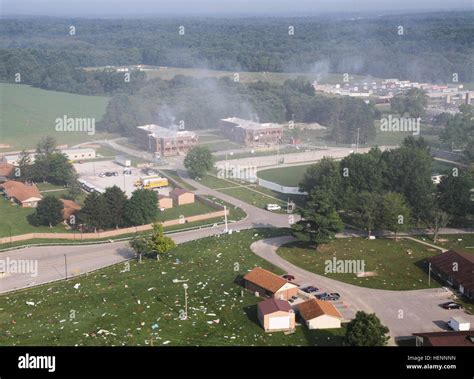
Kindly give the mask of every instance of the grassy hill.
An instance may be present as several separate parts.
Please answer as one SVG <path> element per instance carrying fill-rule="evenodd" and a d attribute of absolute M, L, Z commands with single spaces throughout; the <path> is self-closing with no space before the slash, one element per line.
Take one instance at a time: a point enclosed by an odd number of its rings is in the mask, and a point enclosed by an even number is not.
<path fill-rule="evenodd" d="M 59 144 L 66 144 L 70 146 L 78 143 L 100 138 L 106 136 L 97 134 L 91 136 L 84 132 L 56 132 L 55 127 L 55 118 L 61 118 L 65 115 L 69 117 L 95 118 L 97 124 L 104 114 L 109 99 L 105 97 L 80 95 L 44 90 L 24 85 L 16 84 L 0 83 L 0 145 L 10 145 L 0 149 L 0 151 L 19 150 L 25 148 L 33 148 L 42 136 L 49 135 L 55 137 Z"/>

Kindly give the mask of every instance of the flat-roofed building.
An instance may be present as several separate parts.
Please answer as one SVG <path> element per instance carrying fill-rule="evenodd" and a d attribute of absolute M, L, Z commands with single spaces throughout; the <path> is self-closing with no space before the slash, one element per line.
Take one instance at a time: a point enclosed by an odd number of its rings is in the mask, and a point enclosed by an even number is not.
<path fill-rule="evenodd" d="M 234 142 L 247 146 L 265 146 L 277 144 L 281 141 L 283 129 L 280 125 L 273 123 L 260 123 L 235 117 L 220 120 L 219 128 L 222 135 Z"/>
<path fill-rule="evenodd" d="M 197 145 L 198 141 L 198 137 L 196 133 L 189 131 L 180 130 L 173 128 L 167 128 L 154 124 L 148 124 L 150 125 L 138 126 L 137 129 L 137 138 L 142 145 L 149 151 L 156 153 L 163 157 L 168 156 L 184 155 L 193 147 Z"/>
<path fill-rule="evenodd" d="M 71 161 L 77 161 L 91 159 L 96 159 L 96 153 L 95 149 L 91 148 L 71 148 L 69 149 L 59 149 L 57 152 L 64 154 Z M 7 154 L 0 156 L 0 163 L 4 163 L 11 164 L 17 166 L 19 162 L 20 156 L 19 152 L 14 154 Z M 34 152 L 29 152 L 30 163 L 34 163 L 37 154 Z"/>

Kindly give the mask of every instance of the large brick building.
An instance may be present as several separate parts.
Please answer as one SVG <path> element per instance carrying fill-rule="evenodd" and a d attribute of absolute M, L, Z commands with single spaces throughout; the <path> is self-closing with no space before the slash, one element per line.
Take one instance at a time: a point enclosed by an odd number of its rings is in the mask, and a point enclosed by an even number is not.
<path fill-rule="evenodd" d="M 431 264 L 431 272 L 437 276 L 443 281 L 447 283 L 465 296 L 471 299 L 474 299 L 474 255 L 464 252 L 450 250 L 432 257 L 428 258 L 428 260 Z"/>
<path fill-rule="evenodd" d="M 198 141 L 198 136 L 193 132 L 166 128 L 155 124 L 146 125 L 137 127 L 137 137 L 139 141 L 147 150 L 158 154 L 163 157 L 167 156 L 184 155 L 193 147 L 197 145 Z"/>
<path fill-rule="evenodd" d="M 283 127 L 274 123 L 261 123 L 233 117 L 220 120 L 219 128 L 222 135 L 234 142 L 247 146 L 266 146 L 279 143 L 282 137 Z"/>

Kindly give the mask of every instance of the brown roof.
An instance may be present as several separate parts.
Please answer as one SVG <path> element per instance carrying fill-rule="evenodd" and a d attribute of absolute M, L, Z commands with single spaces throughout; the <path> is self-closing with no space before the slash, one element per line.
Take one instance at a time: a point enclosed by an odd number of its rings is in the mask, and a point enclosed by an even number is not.
<path fill-rule="evenodd" d="M 256 285 L 266 290 L 270 291 L 274 293 L 278 291 L 281 287 L 290 282 L 275 274 L 260 267 L 257 267 L 244 276 L 244 279 L 255 284 Z"/>
<path fill-rule="evenodd" d="M 451 277 L 456 281 L 461 284 L 472 293 L 474 292 L 474 254 L 473 254 L 451 250 L 427 259 L 436 269 Z M 453 270 L 453 263 L 457 263 L 457 271 Z"/>
<path fill-rule="evenodd" d="M 171 191 L 170 191 L 169 195 L 173 197 L 175 197 L 188 193 L 192 193 L 189 191 L 184 189 L 178 188 L 176 188 Z"/>
<path fill-rule="evenodd" d="M 261 314 L 265 315 L 273 313 L 279 311 L 290 312 L 292 309 L 288 302 L 283 300 L 272 298 L 265 300 L 258 303 L 258 308 Z"/>
<path fill-rule="evenodd" d="M 343 317 L 335 307 L 329 302 L 315 299 L 310 300 L 306 301 L 297 305 L 299 312 L 301 316 L 304 320 L 310 320 L 323 315 L 327 315 L 342 319 Z"/>
<path fill-rule="evenodd" d="M 0 185 L 1 188 L 3 188 L 8 197 L 12 197 L 21 202 L 23 202 L 31 198 L 43 198 L 39 191 L 36 185 L 32 184 L 27 185 L 21 182 L 10 180 Z"/>
<path fill-rule="evenodd" d="M 170 198 L 169 196 L 161 194 L 157 194 L 158 199 L 165 199 Z"/>
<path fill-rule="evenodd" d="M 451 331 L 447 332 L 442 332 L 420 333 L 415 333 L 412 335 L 423 337 L 427 340 L 429 345 L 434 346 L 467 346 L 474 347 L 474 331 Z"/>
<path fill-rule="evenodd" d="M 81 206 L 73 201 L 64 199 L 60 199 L 63 203 L 64 207 L 63 212 L 63 216 L 64 220 L 68 220 L 70 216 L 77 212 L 77 211 L 81 209 Z"/>
<path fill-rule="evenodd" d="M 4 176 L 7 177 L 12 175 L 15 166 L 11 164 L 7 163 L 0 163 L 0 176 Z"/>

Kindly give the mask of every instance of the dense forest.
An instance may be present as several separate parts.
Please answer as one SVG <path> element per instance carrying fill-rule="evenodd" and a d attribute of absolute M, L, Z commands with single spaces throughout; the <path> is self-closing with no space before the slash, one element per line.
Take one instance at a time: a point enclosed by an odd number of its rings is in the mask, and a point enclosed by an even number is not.
<path fill-rule="evenodd" d="M 13 82 L 17 73 L 21 73 L 21 82 L 43 88 L 88 94 L 123 92 L 131 93 L 143 84 L 144 78 L 137 72 L 133 86 L 125 85 L 109 72 L 85 72 L 77 68 L 95 66 L 142 64 L 160 66 L 195 67 L 235 71 L 314 72 L 316 77 L 331 73 L 348 73 L 436 82 L 450 82 L 455 72 L 461 82 L 474 82 L 474 46 L 474 12 L 454 13 L 442 13 L 381 16 L 367 19 L 313 18 L 192 19 L 132 19 L 112 20 L 41 18 L 3 19 L 0 28 L 0 79 Z"/>
<path fill-rule="evenodd" d="M 345 97 L 336 98 L 316 94 L 311 84 L 303 79 L 286 80 L 282 85 L 260 82 L 246 84 L 235 82 L 227 78 L 195 79 L 183 76 L 177 76 L 168 81 L 156 79 L 150 81 L 133 95 L 117 94 L 109 102 L 105 116 L 98 126 L 101 130 L 128 135 L 134 135 L 136 126 L 151 123 L 158 123 L 168 127 L 183 121 L 186 129 L 195 129 L 216 128 L 219 119 L 233 116 L 237 116 L 262 122 L 285 122 L 293 119 L 297 122 L 318 122 L 332 127 L 332 137 L 338 143 L 355 143 L 358 127 L 360 135 L 360 143 L 366 143 L 375 137 L 374 119 L 381 117 L 373 105 L 369 105 L 360 99 Z"/>

